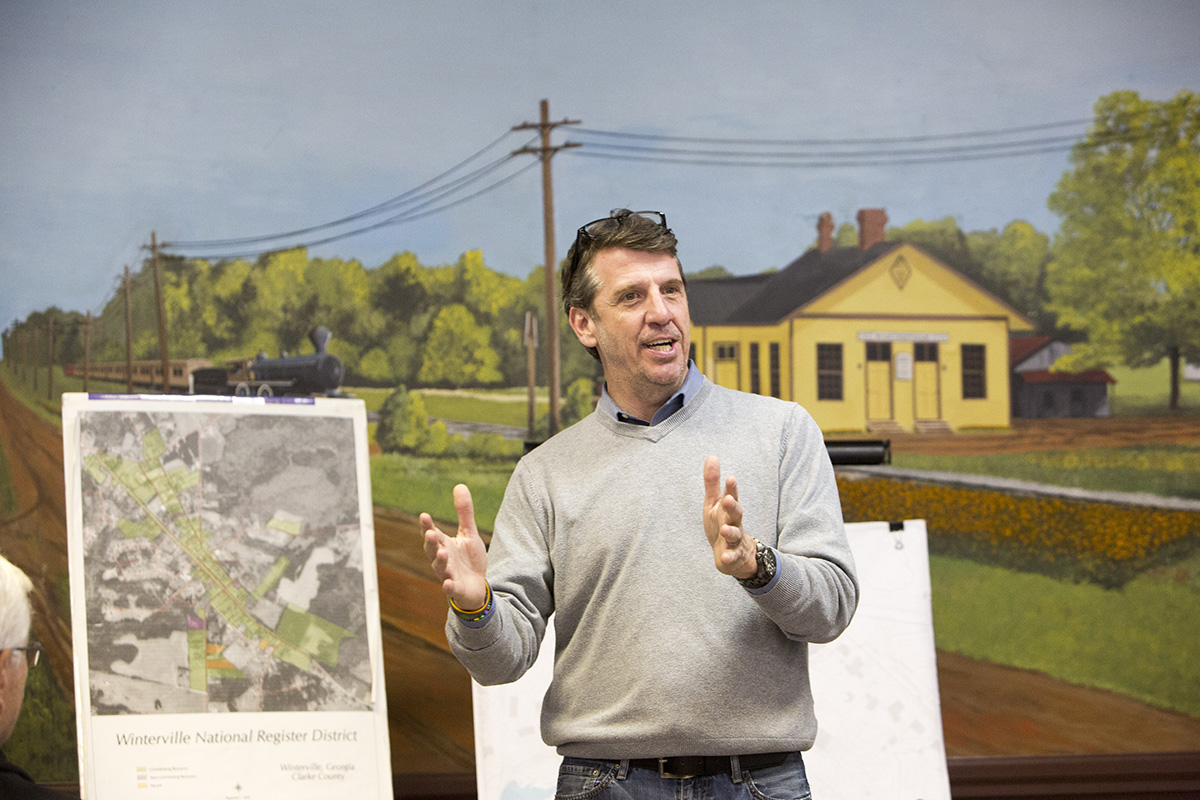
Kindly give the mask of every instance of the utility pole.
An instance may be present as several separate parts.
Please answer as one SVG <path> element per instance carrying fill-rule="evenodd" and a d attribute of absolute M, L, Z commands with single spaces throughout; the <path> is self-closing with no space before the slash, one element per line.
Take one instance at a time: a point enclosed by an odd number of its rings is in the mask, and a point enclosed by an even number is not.
<path fill-rule="evenodd" d="M 560 369 L 560 355 L 555 275 L 557 262 L 554 235 L 554 213 L 551 171 L 551 158 L 556 151 L 572 147 L 579 147 L 578 143 L 568 143 L 553 148 L 550 143 L 550 133 L 557 126 L 579 124 L 579 120 L 564 119 L 553 123 L 549 120 L 549 100 L 543 99 L 540 104 L 540 122 L 514 126 L 512 130 L 539 129 L 541 136 L 541 146 L 536 148 L 521 148 L 512 154 L 538 154 L 542 165 L 545 253 L 545 294 L 546 316 L 545 337 L 547 344 L 549 403 L 549 435 L 553 436 L 559 429 Z"/>
<path fill-rule="evenodd" d="M 124 271 L 125 328 L 126 340 L 126 374 L 127 392 L 132 394 L 133 390 L 132 376 L 132 322 L 130 277 L 129 266 L 125 264 Z"/>
<path fill-rule="evenodd" d="M 84 331 L 84 362 L 83 381 L 82 388 L 85 393 L 89 392 L 90 352 L 92 317 L 90 309 L 86 315 Z"/>
<path fill-rule="evenodd" d="M 47 319 L 48 332 L 47 382 L 48 385 L 47 393 L 47 400 L 53 403 L 53 380 L 54 352 L 54 321 L 52 317 Z"/>
<path fill-rule="evenodd" d="M 151 238 L 152 265 L 154 276 L 156 297 L 158 328 L 162 373 L 162 389 L 164 394 L 170 394 L 170 382 L 168 348 L 166 333 L 164 307 L 162 294 L 156 233 L 152 231 Z"/>
<path fill-rule="evenodd" d="M 528 418 L 528 438 L 531 442 L 535 436 L 536 416 L 536 351 L 538 343 L 537 318 L 534 312 L 527 310 L 525 318 L 524 341 L 527 353 Z"/>

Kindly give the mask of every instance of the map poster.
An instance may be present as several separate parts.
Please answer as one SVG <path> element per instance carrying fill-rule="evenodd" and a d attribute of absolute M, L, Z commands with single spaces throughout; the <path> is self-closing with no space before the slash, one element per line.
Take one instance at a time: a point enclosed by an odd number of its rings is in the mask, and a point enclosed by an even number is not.
<path fill-rule="evenodd" d="M 895 525 L 883 521 L 845 525 L 862 589 L 859 607 L 849 628 L 833 643 L 810 646 L 810 674 L 819 726 L 816 744 L 803 755 L 813 796 L 827 800 L 951 800 L 941 723 L 932 620 L 929 568 L 925 522 L 917 520 Z M 473 684 L 478 800 L 553 800 L 560 757 L 540 739 L 539 721 L 542 698 L 550 683 L 554 628 L 549 624 L 537 661 L 521 679 L 511 684 L 487 687 Z"/>
<path fill-rule="evenodd" d="M 320 398 L 234 398 L 64 394 L 62 408 L 81 791 L 89 800 L 263 800 L 344 797 L 391 799 L 392 791 L 365 412 L 360 400 Z"/>

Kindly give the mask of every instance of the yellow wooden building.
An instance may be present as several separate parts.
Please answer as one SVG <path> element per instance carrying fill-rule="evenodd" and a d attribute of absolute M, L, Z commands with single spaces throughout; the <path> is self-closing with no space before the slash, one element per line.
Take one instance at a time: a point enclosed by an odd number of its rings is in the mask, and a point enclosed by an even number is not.
<path fill-rule="evenodd" d="M 818 244 L 779 272 L 752 276 L 689 281 L 687 288 L 692 319 L 692 352 L 698 366 L 715 384 L 778 397 L 803 404 L 825 432 L 895 432 L 1001 428 L 1010 426 L 1009 334 L 1034 329 L 1031 321 L 997 297 L 913 244 L 885 241 L 886 214 L 883 209 L 863 209 L 858 216 L 860 235 L 859 247 L 832 247 L 833 219 L 826 212 L 818 225 Z"/>

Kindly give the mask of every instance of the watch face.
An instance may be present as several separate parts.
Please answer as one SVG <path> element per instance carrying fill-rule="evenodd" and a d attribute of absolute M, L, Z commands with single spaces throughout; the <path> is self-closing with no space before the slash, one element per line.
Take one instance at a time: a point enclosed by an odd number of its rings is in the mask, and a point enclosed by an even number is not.
<path fill-rule="evenodd" d="M 745 587 L 755 589 L 765 586 L 773 579 L 776 571 L 776 561 L 774 552 L 759 540 L 756 551 L 757 570 L 755 574 L 749 578 L 739 580 Z"/>
<path fill-rule="evenodd" d="M 776 559 L 774 551 L 769 548 L 765 548 L 763 555 L 763 563 L 768 581 L 774 577 L 777 567 Z"/>

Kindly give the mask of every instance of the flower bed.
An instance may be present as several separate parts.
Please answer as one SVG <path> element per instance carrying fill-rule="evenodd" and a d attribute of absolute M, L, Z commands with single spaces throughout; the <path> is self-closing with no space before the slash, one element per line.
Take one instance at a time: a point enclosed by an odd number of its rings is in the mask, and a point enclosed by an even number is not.
<path fill-rule="evenodd" d="M 1012 494 L 981 489 L 953 487 L 881 478 L 850 478 L 839 476 L 838 483 L 845 521 L 926 519 L 931 553 L 969 557 L 978 561 L 1079 581 L 1085 580 L 1117 588 L 1154 563 L 1200 549 L 1200 513 L 1058 498 Z"/>

